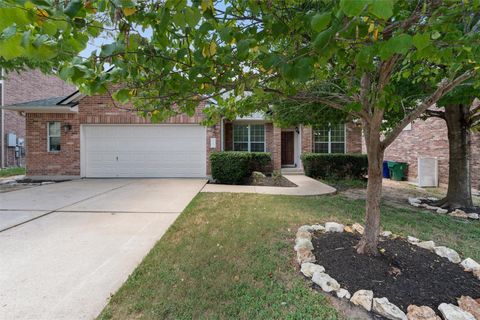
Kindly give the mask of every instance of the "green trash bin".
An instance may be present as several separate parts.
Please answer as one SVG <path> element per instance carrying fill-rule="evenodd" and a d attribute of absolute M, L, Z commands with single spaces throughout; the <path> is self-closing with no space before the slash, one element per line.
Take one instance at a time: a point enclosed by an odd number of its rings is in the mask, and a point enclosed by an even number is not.
<path fill-rule="evenodd" d="M 406 171 L 408 165 L 407 163 L 399 162 L 388 161 L 388 166 L 390 170 L 392 179 L 398 181 L 402 181 L 405 175 L 405 171 Z"/>

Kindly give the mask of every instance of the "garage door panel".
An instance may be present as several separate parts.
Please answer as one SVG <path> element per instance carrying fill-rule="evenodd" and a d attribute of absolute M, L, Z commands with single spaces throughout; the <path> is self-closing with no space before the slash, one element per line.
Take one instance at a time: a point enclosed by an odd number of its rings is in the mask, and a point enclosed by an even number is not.
<path fill-rule="evenodd" d="M 95 125 L 84 127 L 84 160 L 85 176 L 90 177 L 206 177 L 206 130 L 203 126 L 183 125 Z"/>

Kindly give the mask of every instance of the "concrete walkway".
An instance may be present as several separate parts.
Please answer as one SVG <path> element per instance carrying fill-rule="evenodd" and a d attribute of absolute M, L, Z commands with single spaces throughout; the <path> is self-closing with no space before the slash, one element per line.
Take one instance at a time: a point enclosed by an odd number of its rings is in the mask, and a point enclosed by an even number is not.
<path fill-rule="evenodd" d="M 202 192 L 220 192 L 243 193 L 256 193 L 261 194 L 284 195 L 309 196 L 332 194 L 336 192 L 336 189 L 332 187 L 304 175 L 285 175 L 283 176 L 298 186 L 296 187 L 280 187 L 258 186 L 231 185 L 211 184 L 206 184 L 202 190 Z"/>
<path fill-rule="evenodd" d="M 0 319 L 70 320 L 95 318 L 103 308 L 112 294 L 117 290 L 198 192 L 203 188 L 207 180 L 191 179 L 93 179 L 58 183 L 0 194 L 0 261 Z"/>

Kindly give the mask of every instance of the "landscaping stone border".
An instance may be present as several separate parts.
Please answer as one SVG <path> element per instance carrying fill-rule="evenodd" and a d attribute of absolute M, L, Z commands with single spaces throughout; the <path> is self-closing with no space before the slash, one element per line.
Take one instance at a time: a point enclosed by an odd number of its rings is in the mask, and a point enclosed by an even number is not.
<path fill-rule="evenodd" d="M 475 220 L 479 220 L 480 218 L 479 214 L 475 213 L 467 213 L 461 209 L 457 209 L 449 212 L 448 210 L 440 207 L 430 205 L 427 203 L 422 203 L 425 201 L 435 201 L 440 200 L 434 197 L 409 197 L 408 200 L 409 204 L 414 207 L 419 207 L 427 209 L 439 214 L 447 214 L 453 217 L 467 219 Z"/>
<path fill-rule="evenodd" d="M 314 232 L 346 232 L 363 234 L 365 228 L 358 223 L 348 226 L 334 222 L 328 222 L 323 225 L 318 224 L 312 225 L 303 225 L 297 230 L 294 249 L 296 253 L 301 272 L 305 277 L 309 278 L 325 292 L 333 294 L 342 299 L 347 299 L 352 303 L 362 307 L 368 311 L 372 311 L 388 319 L 395 320 L 418 320 L 423 319 L 438 320 L 442 319 L 429 307 L 412 305 L 408 306 L 406 315 L 400 308 L 388 301 L 387 297 L 376 298 L 371 290 L 359 290 L 352 294 L 340 286 L 337 281 L 327 274 L 324 267 L 315 263 L 316 259 L 313 253 L 312 237 Z M 438 246 L 432 241 L 425 241 L 409 236 L 406 240 L 412 244 L 436 253 L 438 256 L 446 258 L 453 263 L 460 264 L 466 272 L 472 272 L 474 276 L 480 279 L 480 264 L 471 258 L 461 259 L 459 254 L 454 250 L 444 246 Z M 458 301 L 459 306 L 443 303 L 437 307 L 445 320 L 480 320 L 480 302 L 470 297 L 462 296 Z M 380 237 L 393 239 L 401 237 L 389 231 L 383 231 Z"/>

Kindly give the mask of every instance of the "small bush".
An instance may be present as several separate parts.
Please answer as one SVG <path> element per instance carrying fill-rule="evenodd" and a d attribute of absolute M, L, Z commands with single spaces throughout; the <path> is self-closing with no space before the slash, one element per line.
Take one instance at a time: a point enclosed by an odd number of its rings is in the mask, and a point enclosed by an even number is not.
<path fill-rule="evenodd" d="M 220 183 L 231 184 L 243 184 L 253 171 L 267 172 L 268 168 L 271 167 L 271 155 L 268 153 L 262 153 L 260 152 L 256 153 L 242 152 L 229 151 L 225 152 L 215 152 L 210 155 L 211 170 L 213 179 Z"/>
<path fill-rule="evenodd" d="M 359 179 L 367 174 L 368 164 L 367 156 L 360 154 L 330 154 L 310 153 L 306 153 L 301 156 L 306 176 L 325 179 L 345 179 L 343 178 Z"/>

